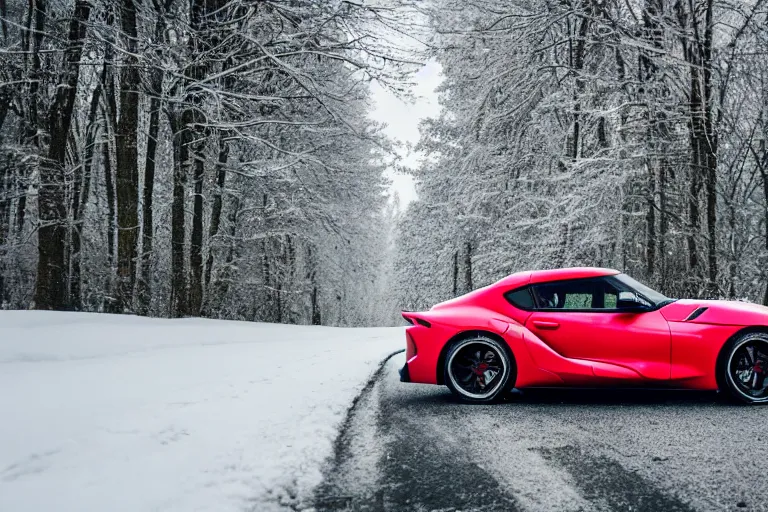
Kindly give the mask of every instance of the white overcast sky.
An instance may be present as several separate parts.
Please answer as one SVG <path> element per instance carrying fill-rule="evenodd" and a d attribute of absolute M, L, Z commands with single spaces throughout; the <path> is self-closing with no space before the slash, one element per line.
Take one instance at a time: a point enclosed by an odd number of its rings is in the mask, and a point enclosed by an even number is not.
<path fill-rule="evenodd" d="M 409 148 L 420 140 L 419 122 L 428 117 L 436 117 L 440 110 L 435 89 L 442 80 L 440 64 L 429 60 L 414 76 L 412 91 L 414 99 L 407 101 L 402 100 L 375 82 L 371 84 L 372 97 L 375 102 L 375 108 L 371 114 L 372 119 L 387 125 L 383 132 L 390 138 L 403 144 L 397 151 L 401 158 L 400 164 L 409 168 L 418 168 L 423 156 Z M 398 173 L 391 169 L 385 174 L 392 182 L 390 192 L 399 194 L 402 207 L 417 198 L 411 175 Z"/>

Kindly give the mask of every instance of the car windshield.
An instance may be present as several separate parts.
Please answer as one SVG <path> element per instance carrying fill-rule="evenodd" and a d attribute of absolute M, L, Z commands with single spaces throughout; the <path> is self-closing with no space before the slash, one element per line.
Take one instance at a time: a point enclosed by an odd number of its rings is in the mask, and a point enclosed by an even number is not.
<path fill-rule="evenodd" d="M 625 274 L 619 274 L 613 277 L 620 282 L 638 293 L 650 301 L 655 308 L 665 303 L 671 302 L 673 300 L 641 283 Z"/>

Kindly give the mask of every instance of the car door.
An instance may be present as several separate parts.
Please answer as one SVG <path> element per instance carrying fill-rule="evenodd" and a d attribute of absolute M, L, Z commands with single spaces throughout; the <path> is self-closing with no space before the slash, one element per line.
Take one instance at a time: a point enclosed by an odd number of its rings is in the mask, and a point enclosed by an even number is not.
<path fill-rule="evenodd" d="M 535 284 L 531 286 L 537 306 L 526 321 L 526 327 L 552 349 L 563 357 L 591 362 L 596 379 L 642 380 L 646 379 L 665 380 L 670 378 L 671 337 L 668 324 L 659 311 L 627 311 L 617 307 L 622 285 L 607 277 Z"/>

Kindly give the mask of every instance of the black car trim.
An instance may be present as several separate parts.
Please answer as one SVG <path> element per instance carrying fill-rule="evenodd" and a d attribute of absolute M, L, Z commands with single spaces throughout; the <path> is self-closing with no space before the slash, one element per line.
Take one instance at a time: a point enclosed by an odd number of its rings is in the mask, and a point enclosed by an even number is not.
<path fill-rule="evenodd" d="M 400 381 L 403 382 L 411 382 L 408 366 L 407 361 L 401 369 L 399 369 Z"/>
<path fill-rule="evenodd" d="M 699 307 L 690 314 L 684 321 L 691 321 L 697 318 L 702 314 L 709 308 L 707 307 Z"/>

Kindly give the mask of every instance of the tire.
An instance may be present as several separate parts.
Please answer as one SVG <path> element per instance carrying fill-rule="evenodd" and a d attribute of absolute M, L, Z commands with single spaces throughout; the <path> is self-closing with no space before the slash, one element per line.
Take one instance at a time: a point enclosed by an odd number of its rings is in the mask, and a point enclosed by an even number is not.
<path fill-rule="evenodd" d="M 759 404 L 768 403 L 768 332 L 747 332 L 736 337 L 727 344 L 723 353 L 723 362 L 719 370 L 719 380 L 722 392 L 726 392 L 734 399 L 740 402 L 750 404 Z"/>
<path fill-rule="evenodd" d="M 488 336 L 479 333 L 453 342 L 446 355 L 444 370 L 444 381 L 453 394 L 462 401 L 469 403 L 492 403 L 498 400 L 515 385 L 516 377 L 516 366 L 514 358 L 508 348 L 500 342 Z"/>

